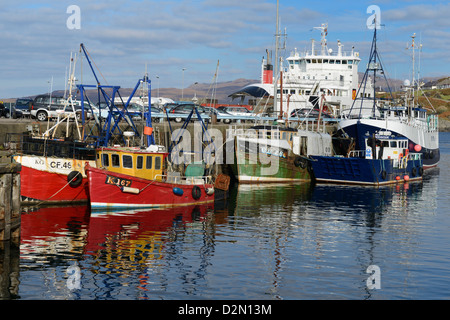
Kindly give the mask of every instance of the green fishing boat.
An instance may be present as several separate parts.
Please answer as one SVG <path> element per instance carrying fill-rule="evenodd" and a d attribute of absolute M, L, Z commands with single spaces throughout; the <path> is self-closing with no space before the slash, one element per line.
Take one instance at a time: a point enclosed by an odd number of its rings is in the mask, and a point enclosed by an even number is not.
<path fill-rule="evenodd" d="M 300 130 L 287 127 L 277 126 L 269 126 L 261 125 L 245 130 L 234 130 L 228 139 L 233 140 L 234 152 L 234 162 L 230 164 L 233 174 L 240 183 L 271 183 L 304 182 L 311 180 L 309 160 L 308 159 L 309 155 L 331 155 L 332 150 L 331 143 L 331 137 L 329 134 L 304 130 Z"/>

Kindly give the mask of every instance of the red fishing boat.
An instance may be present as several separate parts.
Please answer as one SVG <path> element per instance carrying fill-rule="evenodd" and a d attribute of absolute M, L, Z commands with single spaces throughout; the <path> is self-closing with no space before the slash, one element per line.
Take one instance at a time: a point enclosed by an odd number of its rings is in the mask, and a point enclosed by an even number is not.
<path fill-rule="evenodd" d="M 21 178 L 21 195 L 23 200 L 36 200 L 47 203 L 72 202 L 88 202 L 87 177 L 85 173 L 85 164 L 88 163 L 91 167 L 95 166 L 95 147 L 108 146 L 111 140 L 124 139 L 122 132 L 118 125 L 124 119 L 130 126 L 135 134 L 139 134 L 128 112 L 128 108 L 131 98 L 140 86 L 149 85 L 149 78 L 139 79 L 129 100 L 121 105 L 120 109 L 115 104 L 115 95 L 118 95 L 119 86 L 103 86 L 99 84 L 96 74 L 92 68 L 94 76 L 97 80 L 96 85 L 77 85 L 81 100 L 74 100 L 72 92 L 75 84 L 75 66 L 78 58 L 71 58 L 68 97 L 64 102 L 63 108 L 53 112 L 57 115 L 57 122 L 41 134 L 39 125 L 34 126 L 22 135 L 13 134 L 9 141 L 16 153 L 15 160 L 22 165 Z M 89 100 L 86 88 L 97 88 L 99 100 L 98 102 L 99 108 L 94 107 L 94 102 Z M 91 62 L 83 44 L 80 47 L 91 67 Z M 93 117 L 93 124 L 88 127 L 86 119 L 88 115 Z M 49 111 L 54 109 L 51 104 L 44 107 Z M 100 115 L 106 112 L 107 118 L 103 119 Z M 107 106 L 102 110 L 100 106 L 104 104 Z M 73 126 L 68 122 L 73 120 Z M 63 122 L 68 126 L 63 128 Z"/>
<path fill-rule="evenodd" d="M 21 178 L 21 195 L 23 200 L 36 200 L 48 202 L 62 202 L 66 201 L 75 202 L 87 202 L 88 197 L 87 186 L 87 179 L 84 169 L 85 163 L 89 163 L 94 166 L 95 149 L 87 147 L 85 143 L 81 142 L 67 141 L 59 139 L 51 139 L 41 138 L 24 135 L 21 142 L 21 149 L 13 159 L 22 165 Z"/>
<path fill-rule="evenodd" d="M 119 210 L 137 208 L 153 208 L 191 205 L 214 202 L 214 188 L 212 176 L 204 176 L 205 166 L 201 164 L 191 164 L 187 166 L 183 173 L 167 170 L 167 159 L 168 153 L 164 151 L 164 147 L 153 145 L 146 149 L 131 147 L 97 148 L 96 168 L 87 164 L 85 168 L 87 174 L 90 203 L 92 210 Z"/>

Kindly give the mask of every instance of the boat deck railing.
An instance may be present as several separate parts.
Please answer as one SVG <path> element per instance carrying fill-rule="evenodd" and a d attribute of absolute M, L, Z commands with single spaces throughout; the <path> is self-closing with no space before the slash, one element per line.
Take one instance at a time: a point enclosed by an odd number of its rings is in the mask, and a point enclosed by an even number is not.
<path fill-rule="evenodd" d="M 228 120 L 234 123 L 258 123 L 271 124 L 277 121 L 280 121 L 278 115 L 269 115 L 255 114 L 247 116 L 241 115 L 229 115 L 217 114 L 216 119 L 220 122 L 224 122 L 224 120 Z M 172 121 L 178 118 L 179 119 L 186 120 L 190 114 L 172 114 L 152 113 L 151 117 L 154 121 L 162 123 L 168 120 Z M 311 123 L 317 123 L 317 118 L 313 117 L 288 117 L 281 120 L 296 123 L 308 122 Z M 320 120 L 321 122 L 330 123 L 338 122 L 340 120 L 336 118 L 321 118 Z M 212 122 L 212 117 L 207 114 L 201 114 L 202 120 L 208 122 Z M 198 117 L 194 114 L 191 119 L 197 119 Z"/>
<path fill-rule="evenodd" d="M 174 174 L 158 174 L 154 176 L 154 180 L 159 181 L 164 181 L 168 183 L 177 184 L 181 184 L 192 185 L 197 184 L 197 185 L 201 184 L 205 185 L 206 184 L 213 184 L 213 177 L 211 176 L 184 176 L 177 172 L 171 172 Z"/>
<path fill-rule="evenodd" d="M 438 131 L 438 119 L 436 115 L 429 115 L 425 118 L 416 117 L 400 116 L 387 115 L 373 116 L 367 115 L 363 116 L 353 115 L 347 115 L 343 118 L 348 119 L 363 119 L 388 121 L 394 121 L 402 123 L 415 128 L 427 130 L 425 131 L 430 132 L 434 132 Z"/>

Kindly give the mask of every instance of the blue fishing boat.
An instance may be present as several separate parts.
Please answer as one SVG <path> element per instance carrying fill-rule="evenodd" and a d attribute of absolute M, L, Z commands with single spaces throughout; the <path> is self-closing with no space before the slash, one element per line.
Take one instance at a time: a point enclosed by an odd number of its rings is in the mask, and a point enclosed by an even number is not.
<path fill-rule="evenodd" d="M 421 90 L 420 83 L 414 79 L 414 71 L 412 82 L 405 80 L 403 87 L 405 91 L 403 96 L 399 99 L 394 99 L 377 49 L 377 28 L 374 28 L 374 33 L 368 66 L 358 89 L 354 96 L 354 100 L 351 108 L 342 112 L 339 124 L 342 136 L 355 138 L 358 148 L 364 148 L 364 138 L 367 133 L 371 135 L 380 130 L 386 130 L 396 137 L 408 139 L 408 148 L 412 153 L 419 145 L 423 160 L 423 165 L 425 169 L 436 167 L 440 161 L 439 130 L 438 116 L 433 106 L 425 108 L 416 101 L 417 95 Z M 384 77 L 390 99 L 377 99 L 375 89 L 380 87 L 376 82 L 377 77 Z M 415 44 L 415 34 L 412 38 L 412 48 Z M 414 69 L 414 52 L 413 54 L 413 71 Z"/>
<path fill-rule="evenodd" d="M 365 150 L 351 150 L 346 154 L 331 156 L 310 156 L 313 178 L 317 182 L 348 184 L 371 185 L 380 185 L 420 180 L 422 179 L 423 171 L 423 165 L 420 147 L 417 147 L 413 153 L 409 151 L 407 138 L 401 138 L 394 136 L 391 132 L 385 131 L 365 137 Z"/>

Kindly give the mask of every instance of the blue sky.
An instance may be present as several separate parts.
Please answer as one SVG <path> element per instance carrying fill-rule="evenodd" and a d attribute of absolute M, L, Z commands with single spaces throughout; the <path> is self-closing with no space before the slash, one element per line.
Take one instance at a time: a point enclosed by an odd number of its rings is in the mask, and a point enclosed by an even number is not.
<path fill-rule="evenodd" d="M 185 88 L 194 82 L 211 83 L 219 60 L 218 82 L 231 81 L 239 78 L 259 79 L 261 61 L 266 49 L 273 50 L 275 43 L 276 0 L 221 0 L 167 1 L 139 0 L 57 1 L 10 1 L 0 0 L 0 98 L 10 98 L 37 94 L 50 91 L 49 81 L 53 77 L 53 89 L 64 89 L 64 80 L 71 52 L 78 52 L 80 43 L 84 43 L 108 84 L 133 88 L 137 80 L 143 76 L 146 63 L 153 86 L 182 88 L 183 83 L 182 69 L 186 68 L 184 75 Z M 336 50 L 336 40 L 341 40 L 345 50 L 351 50 L 353 45 L 363 59 L 367 58 L 373 33 L 365 25 L 370 15 L 366 10 L 371 4 L 380 7 L 382 27 L 379 31 L 379 49 L 386 69 L 390 77 L 401 79 L 411 78 L 411 51 L 405 49 L 413 33 L 417 34 L 416 41 L 423 45 L 420 62 L 421 77 L 430 76 L 450 76 L 450 5 L 449 1 L 381 0 L 376 2 L 368 1 L 338 1 L 280 0 L 280 28 L 287 32 L 286 49 L 281 55 L 286 56 L 296 47 L 301 52 L 309 48 L 311 38 L 320 40 L 320 33 L 312 28 L 328 22 L 328 46 Z M 69 30 L 66 23 L 71 14 L 66 13 L 69 5 L 77 5 L 80 9 L 80 29 Z M 92 84 L 91 75 L 84 62 L 83 83 Z M 364 71 L 362 63 L 359 71 Z"/>

